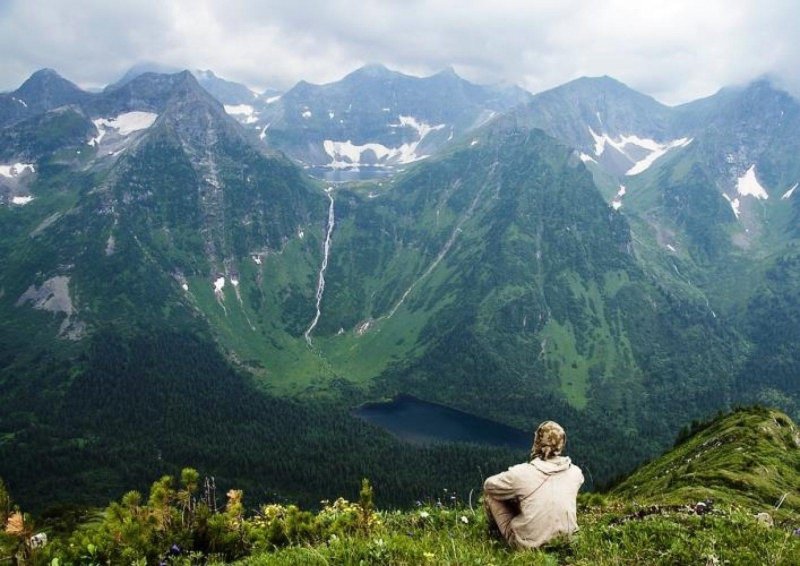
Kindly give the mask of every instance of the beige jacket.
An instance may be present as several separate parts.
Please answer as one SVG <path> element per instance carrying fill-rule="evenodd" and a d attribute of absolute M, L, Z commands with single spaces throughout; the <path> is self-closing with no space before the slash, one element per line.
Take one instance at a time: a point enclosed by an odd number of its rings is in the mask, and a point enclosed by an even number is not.
<path fill-rule="evenodd" d="M 518 499 L 521 512 L 511 520 L 510 526 L 513 533 L 510 542 L 524 548 L 534 548 L 539 547 L 560 534 L 571 534 L 578 529 L 576 515 L 576 498 L 584 479 L 582 472 L 578 466 L 572 464 L 570 458 L 558 456 L 545 461 L 537 458 L 530 462 L 513 466 L 508 471 L 489 477 L 484 484 L 484 493 L 502 501 Z"/>

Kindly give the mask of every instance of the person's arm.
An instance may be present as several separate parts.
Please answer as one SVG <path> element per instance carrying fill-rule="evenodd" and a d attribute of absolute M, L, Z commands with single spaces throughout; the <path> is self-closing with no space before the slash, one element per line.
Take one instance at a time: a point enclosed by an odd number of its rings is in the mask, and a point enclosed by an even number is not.
<path fill-rule="evenodd" d="M 511 467 L 508 471 L 497 474 L 486 479 L 484 483 L 484 492 L 499 500 L 505 500 L 512 499 L 518 496 L 516 477 Z"/>

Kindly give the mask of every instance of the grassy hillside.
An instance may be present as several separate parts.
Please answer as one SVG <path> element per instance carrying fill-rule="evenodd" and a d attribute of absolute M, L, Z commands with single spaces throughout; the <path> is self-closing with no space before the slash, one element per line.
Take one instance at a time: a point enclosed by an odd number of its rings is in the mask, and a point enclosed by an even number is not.
<path fill-rule="evenodd" d="M 579 497 L 580 532 L 570 539 L 558 540 L 535 552 L 516 552 L 490 536 L 477 494 L 459 495 L 444 489 L 408 511 L 379 511 L 374 508 L 372 486 L 364 480 L 356 503 L 341 499 L 324 503 L 317 513 L 306 512 L 291 504 L 265 504 L 252 511 L 244 506 L 241 491 L 230 490 L 224 505 L 194 470 L 185 469 L 177 481 L 167 476 L 154 483 L 147 497 L 132 491 L 102 511 L 90 513 L 63 513 L 58 520 L 43 516 L 37 525 L 29 516 L 16 515 L 0 482 L 0 519 L 10 518 L 5 534 L 0 534 L 0 560 L 23 551 L 32 564 L 116 564 L 129 563 L 277 565 L 302 564 L 461 564 L 600 565 L 637 564 L 800 564 L 800 510 L 797 505 L 798 429 L 786 415 L 765 408 L 738 411 L 701 425 L 667 454 L 645 466 L 606 495 L 585 493 Z M 42 550 L 25 547 L 25 539 L 44 530 L 51 541 Z M 773 496 L 786 489 L 789 493 L 778 510 L 774 510 Z M 702 510 L 696 500 L 711 497 L 714 501 Z"/>
<path fill-rule="evenodd" d="M 780 504 L 780 511 L 793 514 L 800 512 L 800 429 L 782 412 L 766 409 L 740 410 L 729 416 L 695 426 L 695 433 L 678 443 L 676 447 L 663 456 L 643 466 L 614 488 L 611 493 L 616 496 L 641 503 L 659 502 L 666 503 L 681 503 L 711 499 L 719 503 L 745 505 L 754 509 L 760 508 L 765 510 Z"/>

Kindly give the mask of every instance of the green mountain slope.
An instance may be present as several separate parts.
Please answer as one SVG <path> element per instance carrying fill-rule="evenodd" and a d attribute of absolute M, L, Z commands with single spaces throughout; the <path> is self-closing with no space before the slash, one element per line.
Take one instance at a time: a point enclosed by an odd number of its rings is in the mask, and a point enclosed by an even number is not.
<path fill-rule="evenodd" d="M 768 509 L 780 505 L 781 511 L 797 514 L 800 510 L 800 497 L 797 492 L 797 486 L 800 481 L 800 429 L 784 414 L 778 411 L 759 408 L 738 411 L 687 430 L 691 435 L 678 443 L 672 450 L 637 470 L 610 491 L 613 495 L 638 502 L 689 503 L 710 498 L 719 503 L 744 505 L 752 509 Z"/>

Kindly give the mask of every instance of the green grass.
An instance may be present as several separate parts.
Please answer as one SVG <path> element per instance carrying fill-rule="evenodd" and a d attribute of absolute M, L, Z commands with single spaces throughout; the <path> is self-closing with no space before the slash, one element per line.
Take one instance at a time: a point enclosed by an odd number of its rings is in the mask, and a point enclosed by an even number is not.
<path fill-rule="evenodd" d="M 800 557 L 800 537 L 794 536 L 788 523 L 771 528 L 763 527 L 747 509 L 733 507 L 719 508 L 701 517 L 686 509 L 645 509 L 608 500 L 603 506 L 584 504 L 579 509 L 580 531 L 570 539 L 557 540 L 543 549 L 532 551 L 516 551 L 489 535 L 486 520 L 482 512 L 465 507 L 450 509 L 422 508 L 414 512 L 380 512 L 381 526 L 368 536 L 333 537 L 321 543 L 296 545 L 254 555 L 237 563 L 243 566 L 359 564 L 380 565 L 524 565 L 539 566 L 564 564 L 586 566 L 662 564 L 722 564 L 741 565 L 764 564 L 796 564 Z"/>
<path fill-rule="evenodd" d="M 729 504 L 744 503 L 760 510 L 767 510 L 781 503 L 777 513 L 800 513 L 800 494 L 796 491 L 800 481 L 800 431 L 784 413 L 764 408 L 739 411 L 715 422 L 658 459 L 642 467 L 614 489 L 611 493 L 644 503 L 654 501 L 673 503 L 711 499 Z"/>
<path fill-rule="evenodd" d="M 603 378 L 630 379 L 636 372 L 632 362 L 631 345 L 619 322 L 606 309 L 606 298 L 611 297 L 630 281 L 625 272 L 611 272 L 606 274 L 602 291 L 594 281 L 585 286 L 575 274 L 571 274 L 564 280 L 572 292 L 576 309 L 583 309 L 582 317 L 591 318 L 590 335 L 579 336 L 575 327 L 570 321 L 561 323 L 554 318 L 549 319 L 542 332 L 542 351 L 547 361 L 555 366 L 561 389 L 570 404 L 579 409 L 587 406 L 590 384 L 590 374 L 593 370 Z"/>

